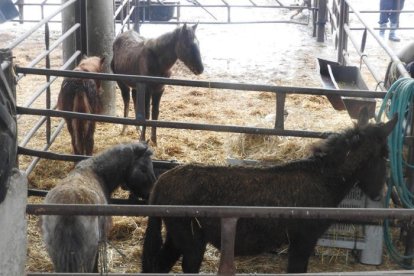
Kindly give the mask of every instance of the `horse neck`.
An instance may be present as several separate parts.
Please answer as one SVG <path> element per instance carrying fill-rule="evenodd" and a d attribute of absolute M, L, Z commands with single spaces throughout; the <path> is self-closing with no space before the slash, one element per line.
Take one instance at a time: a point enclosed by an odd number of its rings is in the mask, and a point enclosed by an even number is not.
<path fill-rule="evenodd" d="M 128 166 L 128 160 L 122 160 L 118 162 L 119 160 L 114 161 L 113 158 L 107 156 L 106 158 L 98 156 L 90 159 L 87 159 L 79 163 L 76 167 L 77 170 L 92 170 L 95 174 L 100 180 L 101 187 L 105 192 L 107 198 L 109 198 L 112 193 L 117 188 L 123 183 L 125 182 L 125 173 L 123 173 Z"/>
<path fill-rule="evenodd" d="M 330 179 L 329 184 L 332 189 L 335 190 L 334 194 L 339 196 L 343 194 L 346 195 L 355 185 L 358 181 L 357 176 L 361 173 L 360 170 L 361 163 L 366 161 L 366 157 L 364 156 L 364 152 L 360 150 L 353 152 L 351 150 L 347 151 L 344 151 L 343 156 L 334 155 L 333 157 L 328 155 L 322 158 L 321 163 L 321 173 L 325 175 Z"/>
<path fill-rule="evenodd" d="M 175 50 L 179 35 L 179 28 L 171 32 L 166 33 L 155 39 L 148 40 L 147 45 L 149 49 L 153 52 L 158 61 L 158 63 L 162 72 L 165 72 L 171 69 L 172 66 L 174 65 L 178 58 Z"/>
<path fill-rule="evenodd" d="M 335 169 L 335 166 L 329 166 L 324 158 L 316 157 L 309 158 L 295 161 L 273 167 L 274 172 L 282 178 L 274 182 L 274 193 L 280 193 L 281 189 L 279 183 L 284 183 L 285 188 L 281 188 L 284 192 L 286 188 L 289 192 L 286 195 L 291 203 L 303 206 L 315 206 L 336 207 L 345 197 L 356 183 L 350 179 L 342 178 Z M 301 192 L 293 192 L 291 186 L 295 190 Z"/>

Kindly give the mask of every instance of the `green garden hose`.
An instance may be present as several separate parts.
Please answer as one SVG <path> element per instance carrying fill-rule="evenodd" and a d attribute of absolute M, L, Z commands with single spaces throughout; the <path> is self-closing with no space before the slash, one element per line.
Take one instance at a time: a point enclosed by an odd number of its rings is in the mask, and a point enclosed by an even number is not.
<path fill-rule="evenodd" d="M 401 78 L 392 85 L 388 91 L 383 101 L 376 119 L 380 121 L 384 113 L 388 118 L 392 118 L 395 113 L 399 113 L 399 119 L 393 131 L 388 138 L 389 153 L 390 177 L 387 182 L 388 188 L 385 204 L 389 207 L 391 199 L 391 193 L 394 188 L 397 192 L 402 204 L 404 208 L 414 208 L 413 200 L 414 196 L 408 188 L 404 176 L 404 170 L 408 167 L 414 167 L 405 160 L 404 161 L 403 148 L 407 125 L 404 118 L 412 118 L 409 113 L 411 109 L 410 106 L 413 102 L 414 98 L 414 79 L 410 78 Z M 402 267 L 406 269 L 413 269 L 414 267 L 405 260 L 413 259 L 414 255 L 404 255 L 399 252 L 393 243 L 390 231 L 389 220 L 384 220 L 384 241 L 389 254 L 394 261 Z"/>

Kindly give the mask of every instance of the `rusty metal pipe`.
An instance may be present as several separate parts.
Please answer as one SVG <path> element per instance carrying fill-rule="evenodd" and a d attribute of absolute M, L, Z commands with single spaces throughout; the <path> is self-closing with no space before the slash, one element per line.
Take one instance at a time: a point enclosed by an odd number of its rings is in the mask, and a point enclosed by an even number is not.
<path fill-rule="evenodd" d="M 124 205 L 102 205 L 74 204 L 28 204 L 26 210 L 27 214 L 38 215 L 79 215 L 102 216 L 150 216 L 173 217 L 209 217 L 232 218 L 253 218 L 314 219 L 326 219 L 338 221 L 376 221 L 384 219 L 395 219 L 410 220 L 414 219 L 414 210 L 410 209 L 395 208 L 391 209 L 381 208 L 334 208 L 312 207 L 269 207 L 247 206 L 179 206 L 168 205 L 146 206 Z"/>

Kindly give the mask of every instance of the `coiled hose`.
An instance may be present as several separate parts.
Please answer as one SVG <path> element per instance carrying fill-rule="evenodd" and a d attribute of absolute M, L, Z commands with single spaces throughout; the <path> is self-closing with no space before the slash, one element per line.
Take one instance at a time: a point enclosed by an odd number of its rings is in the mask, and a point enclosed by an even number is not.
<path fill-rule="evenodd" d="M 407 184 L 404 178 L 404 171 L 408 168 L 414 168 L 413 164 L 409 164 L 407 160 L 404 160 L 403 148 L 406 135 L 409 131 L 408 130 L 411 126 L 407 124 L 407 118 L 412 118 L 412 108 L 409 107 L 413 104 L 414 96 L 414 79 L 410 78 L 400 78 L 389 89 L 383 101 L 377 116 L 376 120 L 380 121 L 384 113 L 388 118 L 392 118 L 395 113 L 398 113 L 400 117 L 393 131 L 388 138 L 389 154 L 389 161 L 391 173 L 390 177 L 387 182 L 388 190 L 385 201 L 386 207 L 390 207 L 391 196 L 391 192 L 395 189 L 404 208 L 414 208 L 413 200 L 414 196 L 412 192 L 408 189 Z M 406 269 L 413 269 L 414 267 L 406 261 L 414 258 L 414 255 L 405 255 L 400 253 L 393 243 L 390 231 L 389 222 L 386 218 L 384 221 L 384 241 L 388 252 L 391 257 L 397 264 Z"/>

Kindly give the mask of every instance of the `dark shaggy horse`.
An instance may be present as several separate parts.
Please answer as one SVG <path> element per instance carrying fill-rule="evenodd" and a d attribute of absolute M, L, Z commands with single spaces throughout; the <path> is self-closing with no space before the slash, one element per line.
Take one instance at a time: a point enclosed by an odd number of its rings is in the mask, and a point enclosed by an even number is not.
<path fill-rule="evenodd" d="M 175 168 L 161 175 L 155 185 L 150 197 L 149 203 L 155 205 L 255 206 L 336 207 L 352 188 L 357 185 L 371 198 L 377 200 L 381 198 L 386 176 L 387 138 L 397 122 L 397 116 L 385 124 L 358 125 L 340 134 L 334 134 L 317 147 L 311 157 L 281 165 L 263 168 L 186 165 Z M 182 255 L 182 269 L 184 273 L 198 273 L 202 262 L 207 242 L 219 249 L 221 243 L 220 218 L 200 218 L 150 217 L 145 236 L 142 264 L 144 273 L 167 273 Z M 307 272 L 308 260 L 319 238 L 328 228 L 333 221 L 321 220 L 251 219 L 242 218 L 238 220 L 235 240 L 235 255 L 255 255 L 272 250 L 284 244 L 289 244 L 287 272 Z M 166 240 L 162 243 L 161 232 L 161 223 L 162 219 L 166 227 Z"/>
<path fill-rule="evenodd" d="M 111 62 L 111 68 L 114 73 L 122 74 L 145 75 L 169 78 L 171 74 L 170 70 L 178 59 L 182 61 L 193 73 L 197 75 L 202 73 L 204 69 L 200 53 L 198 41 L 196 37 L 195 32 L 197 25 L 189 27 L 185 24 L 173 31 L 166 33 L 155 39 L 145 39 L 136 32 L 131 30 L 120 34 L 113 43 L 113 58 Z M 146 119 L 149 119 L 150 109 L 150 101 L 152 101 L 152 111 L 151 116 L 152 120 L 157 120 L 159 115 L 159 106 L 161 97 L 164 91 L 164 84 L 148 83 L 145 87 L 145 113 Z M 136 83 L 132 82 L 122 82 L 118 81 L 118 85 L 121 90 L 124 103 L 124 117 L 128 117 L 130 96 L 130 88 L 132 88 L 132 95 L 135 108 L 136 106 Z M 156 128 L 152 126 L 151 133 L 151 140 L 156 144 Z M 140 140 L 145 141 L 145 126 L 143 125 Z M 126 127 L 125 125 L 121 133 L 124 134 Z M 137 91 L 140 93 L 144 93 L 144 91 Z"/>
<path fill-rule="evenodd" d="M 145 144 L 137 143 L 116 146 L 98 155 L 80 162 L 76 165 L 75 169 L 48 193 L 45 199 L 45 203 L 60 204 L 108 204 L 111 193 L 121 185 L 128 188 L 133 195 L 137 197 L 147 198 L 155 180 L 151 157 L 152 152 Z M 98 243 L 104 241 L 111 225 L 111 218 L 103 216 L 76 216 L 54 215 L 52 216 L 42 216 L 42 232 L 46 248 L 52 260 L 56 272 L 98 272 L 97 262 L 98 254 Z"/>
<path fill-rule="evenodd" d="M 94 114 L 99 114 L 102 108 L 100 96 L 101 92 L 101 82 L 98 80 L 75 78 L 65 78 L 62 83 L 60 92 L 58 98 L 58 109 L 65 111 Z M 71 136 L 72 146 L 74 154 L 81 155 L 87 155 L 91 156 L 93 152 L 94 142 L 95 121 L 65 118 L 68 130 Z M 94 56 L 92 57 L 85 57 L 73 71 L 79 71 L 99 73 L 103 71 L 103 66 L 104 58 Z"/>

